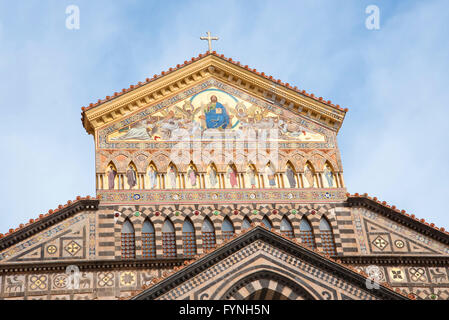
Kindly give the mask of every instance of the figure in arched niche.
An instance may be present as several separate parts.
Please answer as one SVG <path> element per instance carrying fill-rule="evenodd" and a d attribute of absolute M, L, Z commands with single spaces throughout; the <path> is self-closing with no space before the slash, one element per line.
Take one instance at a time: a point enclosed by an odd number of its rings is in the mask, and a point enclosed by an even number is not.
<path fill-rule="evenodd" d="M 227 173 L 230 184 L 232 188 L 234 188 L 238 186 L 238 179 L 237 175 L 238 175 L 235 165 L 231 164 L 228 165 Z"/>
<path fill-rule="evenodd" d="M 250 163 L 247 167 L 246 171 L 247 177 L 248 175 L 249 182 L 251 186 L 251 188 L 256 188 L 256 171 L 253 165 L 251 164 Z"/>
<path fill-rule="evenodd" d="M 210 185 L 212 188 L 217 186 L 218 181 L 217 178 L 217 171 L 214 164 L 211 164 L 208 168 L 208 176 Z"/>
<path fill-rule="evenodd" d="M 167 173 L 168 179 L 170 182 L 170 186 L 173 190 L 174 189 L 177 187 L 177 171 L 176 167 L 172 164 L 171 165 L 170 163 L 169 168 Z"/>
<path fill-rule="evenodd" d="M 128 167 L 126 174 L 127 178 L 127 182 L 129 186 L 130 190 L 131 189 L 135 186 L 136 186 L 137 182 L 137 175 L 135 170 L 132 164 L 131 163 Z"/>
<path fill-rule="evenodd" d="M 296 188 L 296 182 L 295 173 L 293 168 L 291 164 L 289 163 L 287 163 L 286 172 L 285 172 L 291 188 Z"/>
<path fill-rule="evenodd" d="M 326 162 L 324 168 L 323 172 L 325 177 L 327 181 L 328 187 L 332 188 L 334 185 L 335 181 L 333 171 L 331 167 L 328 162 Z"/>
<path fill-rule="evenodd" d="M 269 162 L 266 164 L 265 173 L 266 174 L 270 187 L 274 188 L 276 185 L 275 169 L 271 163 L 272 162 Z"/>
<path fill-rule="evenodd" d="M 117 171 L 113 165 L 114 164 L 110 164 L 109 166 L 108 177 L 108 186 L 110 190 L 114 189 L 115 185 L 115 178 L 117 175 Z"/>
<path fill-rule="evenodd" d="M 157 172 L 153 164 L 151 164 L 149 168 L 148 174 L 149 180 L 149 186 L 151 189 L 155 189 L 153 188 L 157 187 Z"/>
<path fill-rule="evenodd" d="M 311 163 L 307 163 L 305 167 L 304 174 L 306 178 L 307 183 L 309 188 L 313 188 L 315 183 L 314 178 L 314 172 L 313 167 L 309 164 Z"/>
<path fill-rule="evenodd" d="M 187 173 L 187 175 L 191 186 L 194 187 L 197 185 L 197 178 L 198 174 L 196 170 L 192 164 L 190 164 Z"/>

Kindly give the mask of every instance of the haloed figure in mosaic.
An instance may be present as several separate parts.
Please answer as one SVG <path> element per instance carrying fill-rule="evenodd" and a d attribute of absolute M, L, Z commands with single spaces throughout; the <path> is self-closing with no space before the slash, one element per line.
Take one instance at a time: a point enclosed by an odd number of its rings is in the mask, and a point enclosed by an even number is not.
<path fill-rule="evenodd" d="M 218 181 L 217 180 L 217 172 L 214 166 L 212 164 L 209 168 L 208 176 L 210 185 L 212 187 L 216 187 Z"/>
<path fill-rule="evenodd" d="M 313 171 L 308 163 L 305 168 L 304 174 L 308 183 L 308 187 L 313 188 L 314 186 L 314 175 Z"/>
<path fill-rule="evenodd" d="M 154 167 L 152 166 L 150 166 L 150 168 L 148 172 L 149 180 L 150 183 L 149 186 L 152 190 L 153 189 L 157 186 L 157 173 Z"/>
<path fill-rule="evenodd" d="M 213 129 L 215 128 L 220 129 L 224 129 L 228 127 L 230 119 L 226 109 L 220 102 L 218 102 L 217 96 L 213 95 L 210 98 L 210 102 L 204 110 L 206 125 L 208 129 Z"/>
<path fill-rule="evenodd" d="M 328 183 L 328 187 L 332 188 L 333 186 L 334 188 L 334 176 L 331 168 L 327 162 L 324 168 L 324 175 Z"/>
<path fill-rule="evenodd" d="M 129 166 L 126 173 L 127 178 L 127 182 L 131 190 L 134 186 L 136 186 L 137 182 L 137 175 L 135 169 L 131 166 Z"/>
<path fill-rule="evenodd" d="M 173 189 L 177 187 L 176 182 L 177 174 L 176 167 L 175 169 L 174 165 L 170 165 L 169 168 L 167 175 L 170 182 L 170 187 Z"/>
<path fill-rule="evenodd" d="M 228 168 L 227 173 L 230 184 L 232 188 L 234 188 L 238 186 L 237 170 L 236 169 L 234 165 L 228 165 Z"/>
<path fill-rule="evenodd" d="M 252 165 L 248 165 L 246 172 L 247 175 L 250 183 L 251 184 L 251 188 L 255 188 L 256 186 L 256 174 L 255 170 Z"/>
<path fill-rule="evenodd" d="M 288 164 L 286 170 L 286 175 L 289 182 L 291 188 L 295 188 L 296 187 L 296 183 L 295 174 L 293 170 L 293 169 L 290 164 Z"/>
<path fill-rule="evenodd" d="M 197 173 L 195 169 L 192 165 L 190 165 L 187 173 L 189 181 L 192 187 L 196 186 L 197 180 Z"/>
<path fill-rule="evenodd" d="M 108 168 L 110 169 L 108 173 L 108 186 L 110 190 L 114 189 L 115 179 L 117 172 L 113 166 L 112 165 Z"/>
<path fill-rule="evenodd" d="M 274 188 L 276 186 L 275 175 L 275 171 L 271 162 L 268 162 L 266 166 L 265 171 L 270 187 Z"/>

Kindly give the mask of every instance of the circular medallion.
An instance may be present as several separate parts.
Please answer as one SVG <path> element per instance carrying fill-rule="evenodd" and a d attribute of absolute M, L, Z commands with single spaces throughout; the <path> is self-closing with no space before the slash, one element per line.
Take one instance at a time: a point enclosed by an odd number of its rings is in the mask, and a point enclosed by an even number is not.
<path fill-rule="evenodd" d="M 405 244 L 404 243 L 402 240 L 396 240 L 394 243 L 397 248 L 403 248 Z"/>
<path fill-rule="evenodd" d="M 47 248 L 47 253 L 52 254 L 56 253 L 57 249 L 58 248 L 54 245 L 49 245 Z"/>

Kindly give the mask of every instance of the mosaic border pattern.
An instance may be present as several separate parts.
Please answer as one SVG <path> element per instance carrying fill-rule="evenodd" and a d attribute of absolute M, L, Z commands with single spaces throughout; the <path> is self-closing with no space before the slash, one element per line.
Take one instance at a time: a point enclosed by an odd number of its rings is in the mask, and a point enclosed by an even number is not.
<path fill-rule="evenodd" d="M 286 189 L 280 189 L 274 190 L 266 189 L 254 190 L 250 189 L 226 190 L 204 190 L 197 189 L 185 190 L 97 190 L 97 196 L 99 196 L 102 203 L 113 204 L 141 204 L 146 203 L 157 204 L 198 203 L 214 203 L 271 203 L 277 201 L 281 201 L 294 203 L 323 202 L 339 202 L 347 200 L 346 189 L 298 189 L 294 190 Z"/>

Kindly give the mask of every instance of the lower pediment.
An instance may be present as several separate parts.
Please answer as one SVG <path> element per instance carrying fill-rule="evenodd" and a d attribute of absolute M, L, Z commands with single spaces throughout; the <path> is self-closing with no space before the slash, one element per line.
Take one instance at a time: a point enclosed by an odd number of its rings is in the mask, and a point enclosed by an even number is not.
<path fill-rule="evenodd" d="M 181 270 L 175 267 L 175 273 L 162 280 L 155 280 L 149 288 L 136 295 L 133 299 L 138 300 L 175 300 L 193 300 L 262 299 L 320 300 L 343 300 L 354 299 L 361 300 L 396 299 L 405 299 L 407 298 L 381 285 L 377 286 L 375 290 L 369 289 L 366 283 L 367 278 L 350 269 L 319 254 L 260 227 L 256 227 L 221 247 L 201 257 Z"/>

